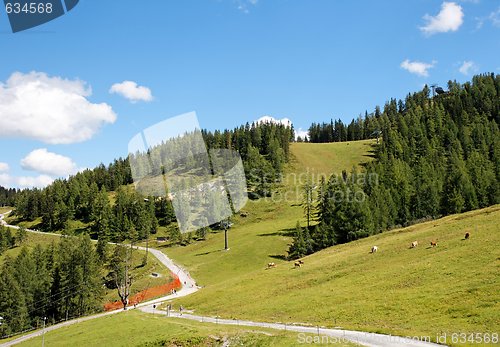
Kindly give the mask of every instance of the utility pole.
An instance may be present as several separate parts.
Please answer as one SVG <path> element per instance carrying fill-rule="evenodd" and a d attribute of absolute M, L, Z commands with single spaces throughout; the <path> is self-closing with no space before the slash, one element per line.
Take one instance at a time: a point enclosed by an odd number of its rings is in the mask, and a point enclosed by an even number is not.
<path fill-rule="evenodd" d="M 224 227 L 225 233 L 224 235 L 225 239 L 225 248 L 223 248 L 227 251 L 229 249 L 228 246 L 228 237 L 227 233 L 229 221 L 228 220 L 224 223 Z"/>
<path fill-rule="evenodd" d="M 43 317 L 43 325 L 42 340 L 42 347 L 44 347 L 44 341 L 45 329 L 46 321 L 47 317 Z"/>

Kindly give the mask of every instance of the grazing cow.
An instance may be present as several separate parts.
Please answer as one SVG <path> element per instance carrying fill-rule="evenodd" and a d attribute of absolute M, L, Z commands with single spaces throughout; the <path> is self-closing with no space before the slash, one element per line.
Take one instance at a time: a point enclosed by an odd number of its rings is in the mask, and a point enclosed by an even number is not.
<path fill-rule="evenodd" d="M 416 248 L 418 245 L 418 241 L 414 241 L 411 243 L 411 247 L 409 248 Z"/>
<path fill-rule="evenodd" d="M 371 253 L 374 253 L 378 251 L 378 247 L 377 246 L 373 246 L 371 250 Z"/>
<path fill-rule="evenodd" d="M 437 241 L 431 241 L 430 243 L 431 247 L 436 247 L 437 245 Z"/>
<path fill-rule="evenodd" d="M 470 238 L 470 233 L 468 232 L 465 233 L 465 238 L 466 240 Z"/>
<path fill-rule="evenodd" d="M 248 212 L 242 212 L 244 211 L 240 212 L 240 216 L 243 217 L 247 217 L 248 216 Z"/>
<path fill-rule="evenodd" d="M 297 260 L 294 264 L 295 269 L 296 268 L 299 268 L 303 265 L 298 261 Z"/>
<path fill-rule="evenodd" d="M 304 263 L 304 261 L 302 260 L 298 260 L 298 261 L 302 266 Z"/>
<path fill-rule="evenodd" d="M 270 262 L 269 264 L 268 262 L 267 268 L 272 268 L 276 267 L 276 264 L 274 262 Z"/>

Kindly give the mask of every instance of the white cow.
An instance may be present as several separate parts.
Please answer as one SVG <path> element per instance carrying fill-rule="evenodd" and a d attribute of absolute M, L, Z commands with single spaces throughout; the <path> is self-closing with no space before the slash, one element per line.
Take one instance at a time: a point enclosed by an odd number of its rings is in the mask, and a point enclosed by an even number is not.
<path fill-rule="evenodd" d="M 371 253 L 374 253 L 378 251 L 378 247 L 377 246 L 373 246 L 371 250 Z"/>

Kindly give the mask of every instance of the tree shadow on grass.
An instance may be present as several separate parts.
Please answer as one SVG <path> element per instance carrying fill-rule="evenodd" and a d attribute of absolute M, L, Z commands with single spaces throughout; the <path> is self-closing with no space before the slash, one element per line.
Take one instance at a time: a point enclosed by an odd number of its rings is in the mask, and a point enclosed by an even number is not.
<path fill-rule="evenodd" d="M 225 250 L 223 249 L 216 249 L 218 250 L 206 251 L 208 252 L 198 253 L 194 255 L 196 256 L 210 255 L 209 254 L 220 252 Z"/>
<path fill-rule="evenodd" d="M 268 255 L 270 258 L 286 261 L 288 260 L 286 256 L 281 254 L 276 254 L 274 255 Z"/>
<path fill-rule="evenodd" d="M 274 232 L 257 234 L 257 236 L 265 237 L 270 236 L 280 236 L 293 237 L 295 234 L 295 228 L 291 228 L 287 229 L 284 229 L 277 231 Z"/>

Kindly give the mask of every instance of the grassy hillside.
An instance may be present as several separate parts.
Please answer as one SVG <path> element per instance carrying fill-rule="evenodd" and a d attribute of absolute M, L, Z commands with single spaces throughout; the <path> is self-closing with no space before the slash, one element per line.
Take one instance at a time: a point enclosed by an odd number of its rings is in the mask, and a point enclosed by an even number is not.
<path fill-rule="evenodd" d="M 154 246 L 162 249 L 171 257 L 187 268 L 200 285 L 207 286 L 240 276 L 252 271 L 264 269 L 268 262 L 282 262 L 298 219 L 304 226 L 306 222 L 300 204 L 302 197 L 300 186 L 305 179 L 304 172 L 329 173 L 340 173 L 345 169 L 349 170 L 359 162 L 365 162 L 371 159 L 369 154 L 373 140 L 356 142 L 320 144 L 295 143 L 291 145 L 292 160 L 290 165 L 285 172 L 283 183 L 284 187 L 273 192 L 273 197 L 248 202 L 243 210 L 249 213 L 247 217 L 237 216 L 233 218 L 234 225 L 228 232 L 230 251 L 224 251 L 224 232 L 212 232 L 206 241 L 194 243 L 185 247 L 166 247 L 159 244 Z"/>
<path fill-rule="evenodd" d="M 42 234 L 28 233 L 27 239 L 24 242 L 20 247 L 16 247 L 5 251 L 5 252 L 0 255 L 0 268 L 4 261 L 7 256 L 14 258 L 18 255 L 22 248 L 22 247 L 26 247 L 29 249 L 33 249 L 38 243 L 42 246 L 49 246 L 53 242 L 57 242 L 61 238 L 54 235 L 46 234 Z M 16 235 L 17 231 L 18 230 L 12 229 L 11 230 L 12 235 Z"/>
<path fill-rule="evenodd" d="M 373 146 L 377 140 L 364 140 L 362 141 L 341 142 L 333 143 L 292 143 L 290 147 L 292 155 L 291 166 L 292 171 L 298 173 L 309 171 L 312 173 L 329 175 L 332 173 L 336 173 L 340 174 L 343 169 L 349 171 L 354 167 L 358 167 L 363 163 L 372 159 Z"/>
<path fill-rule="evenodd" d="M 305 226 L 300 191 L 301 173 L 339 173 L 371 159 L 372 140 L 346 143 L 320 144 L 292 144 L 291 149 L 293 158 L 287 170 L 283 187 L 275 191 L 272 198 L 250 201 L 243 210 L 249 213 L 247 217 L 237 216 L 233 218 L 234 225 L 229 231 L 229 251 L 224 251 L 224 232 L 211 232 L 206 241 L 193 243 L 186 246 L 166 247 L 161 244 L 151 245 L 163 250 L 177 262 L 187 268 L 203 289 L 191 296 L 175 301 L 198 314 L 276 322 L 300 323 L 412 336 L 429 336 L 434 341 L 437 333 L 469 332 L 489 333 L 498 332 L 500 325 L 500 298 L 499 289 L 500 252 L 499 205 L 391 231 L 347 244 L 329 248 L 305 258 L 305 265 L 298 269 L 284 259 L 297 219 Z M 122 315 L 96 320 L 96 326 L 111 327 L 123 323 L 128 331 L 151 324 L 151 335 L 154 341 L 165 338 L 156 322 L 169 331 L 168 339 L 177 338 L 176 329 L 186 331 L 187 324 L 192 334 L 205 338 L 210 334 L 220 335 L 219 327 L 187 323 L 148 317 L 131 312 L 129 316 Z M 101 333 L 88 322 L 54 333 L 54 341 L 90 341 Z M 246 345 L 279 345 L 282 337 L 288 346 L 294 345 L 285 336 L 254 343 L 255 334 L 244 331 Z M 267 262 L 277 262 L 277 268 L 266 270 Z M 421 244 L 415 249 L 408 248 L 415 239 Z M 462 240 L 466 230 L 472 235 L 470 240 Z M 373 244 L 380 248 L 376 254 L 370 254 Z M 433 249 L 428 243 L 436 239 L 439 245 Z M 119 345 L 128 343 L 116 338 L 113 342 Z M 96 334 L 88 333 L 89 329 L 96 329 Z M 113 324 L 106 323 L 114 319 L 120 320 Z M 234 333 L 229 328 L 222 331 Z"/>
<path fill-rule="evenodd" d="M 195 322 L 146 314 L 136 311 L 128 312 L 85 322 L 72 326 L 46 333 L 44 342 L 49 346 L 67 346 L 70 340 L 72 346 L 147 346 L 181 346 L 185 347 L 196 346 L 222 346 L 225 341 L 230 345 L 288 347 L 304 345 L 298 342 L 297 333 L 288 333 L 265 329 L 254 329 Z M 19 346 L 40 346 L 42 338 L 38 337 L 17 345 Z M 127 339 L 122 338 L 126 332 Z M 342 344 L 342 346 L 355 346 L 351 345 Z"/>
<path fill-rule="evenodd" d="M 381 234 L 365 239 L 327 249 L 305 258 L 305 266 L 296 270 L 290 262 L 280 263 L 276 269 L 265 270 L 263 258 L 259 270 L 251 271 L 220 283 L 211 282 L 206 288 L 190 297 L 183 298 L 180 303 L 200 314 L 217 314 L 224 317 L 234 317 L 268 321 L 299 322 L 402 335 L 434 336 L 440 332 L 496 332 L 500 326 L 500 291 L 500 280 L 498 276 L 500 265 L 500 231 L 497 224 L 500 219 L 500 205 L 453 216 Z M 228 254 L 226 259 L 213 266 L 212 273 L 234 267 L 236 263 Z M 415 239 L 421 244 L 415 249 L 408 248 Z M 471 231 L 471 240 L 462 240 L 466 231 Z M 369 253 L 374 244 L 380 248 L 374 255 Z M 438 246 L 434 248 L 429 247 L 430 240 L 437 240 Z"/>

